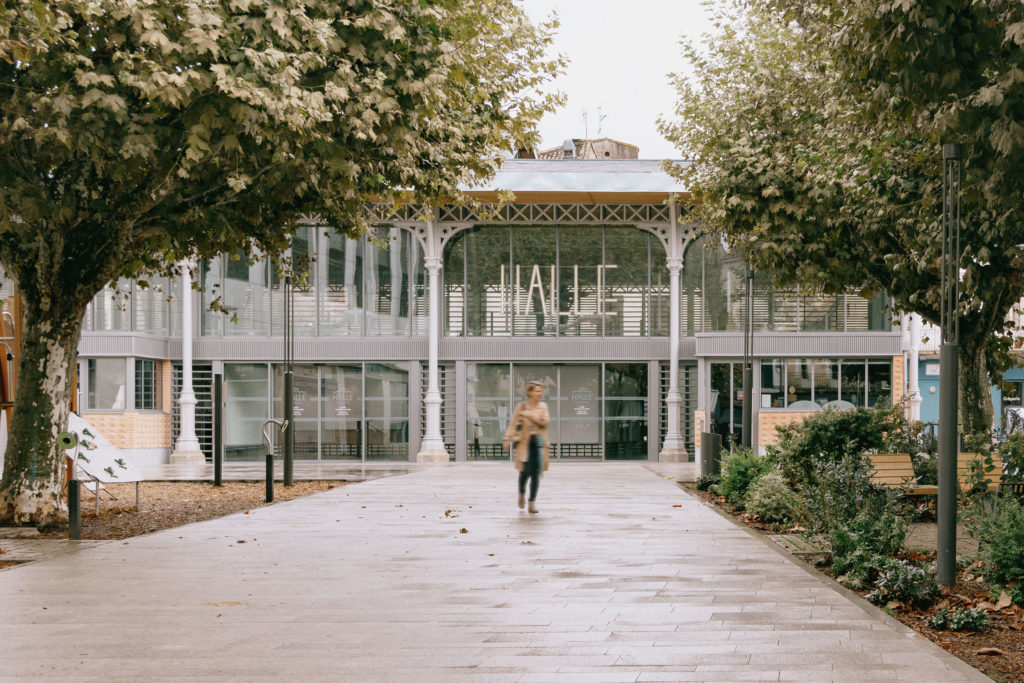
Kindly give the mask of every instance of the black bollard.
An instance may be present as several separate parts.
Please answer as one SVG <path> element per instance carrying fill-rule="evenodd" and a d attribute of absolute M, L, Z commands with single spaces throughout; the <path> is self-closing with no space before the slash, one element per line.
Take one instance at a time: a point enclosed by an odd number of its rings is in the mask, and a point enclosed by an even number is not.
<path fill-rule="evenodd" d="M 273 502 L 274 496 L 273 483 L 274 485 L 273 458 L 273 454 L 269 453 L 266 456 L 266 492 L 265 499 L 268 503 Z"/>
<path fill-rule="evenodd" d="M 701 434 L 701 475 L 720 474 L 720 469 L 721 435 L 716 433 L 708 433 L 706 432 Z"/>
<path fill-rule="evenodd" d="M 214 476 L 214 486 L 222 486 L 223 439 L 223 375 L 215 373 L 213 388 L 213 454 Z"/>
<path fill-rule="evenodd" d="M 69 540 L 81 540 L 81 517 L 80 496 L 81 490 L 79 480 L 73 479 L 69 481 L 68 500 L 69 523 L 68 530 L 68 536 Z"/>

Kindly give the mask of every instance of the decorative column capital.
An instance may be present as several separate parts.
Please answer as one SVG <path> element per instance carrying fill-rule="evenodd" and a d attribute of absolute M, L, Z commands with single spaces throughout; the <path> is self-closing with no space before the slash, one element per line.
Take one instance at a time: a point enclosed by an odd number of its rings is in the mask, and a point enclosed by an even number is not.
<path fill-rule="evenodd" d="M 683 260 L 681 257 L 671 256 L 667 258 L 667 266 L 671 274 L 677 274 L 682 268 Z"/>
<path fill-rule="evenodd" d="M 425 268 L 432 274 L 438 273 L 441 268 L 442 264 L 442 258 L 438 256 L 426 256 L 424 260 Z"/>

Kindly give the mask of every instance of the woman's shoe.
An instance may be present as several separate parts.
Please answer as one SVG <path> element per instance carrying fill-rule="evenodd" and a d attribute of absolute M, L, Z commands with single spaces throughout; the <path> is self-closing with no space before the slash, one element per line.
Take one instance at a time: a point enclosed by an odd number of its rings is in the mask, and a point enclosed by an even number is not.
<path fill-rule="evenodd" d="M 518 496 L 518 501 L 517 501 L 519 509 L 524 509 L 526 502 L 524 493 L 520 493 Z"/>
<path fill-rule="evenodd" d="M 539 511 L 536 505 L 535 501 L 530 500 L 532 501 L 529 501 L 528 511 L 531 513 L 538 513 Z"/>

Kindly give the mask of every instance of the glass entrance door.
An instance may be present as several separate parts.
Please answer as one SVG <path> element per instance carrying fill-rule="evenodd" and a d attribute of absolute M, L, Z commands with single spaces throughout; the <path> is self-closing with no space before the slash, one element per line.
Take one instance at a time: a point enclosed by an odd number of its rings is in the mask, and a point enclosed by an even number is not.
<path fill-rule="evenodd" d="M 602 442 L 601 369 L 600 365 L 569 365 L 560 367 L 559 391 L 551 403 L 557 404 L 557 422 L 558 426 L 557 451 L 559 459 L 601 459 L 603 454 Z"/>
<path fill-rule="evenodd" d="M 507 460 L 509 456 L 500 446 L 514 406 L 525 399 L 526 384 L 531 381 L 540 382 L 544 388 L 544 401 L 548 404 L 551 421 L 548 430 L 552 458 L 564 460 L 646 460 L 648 456 L 648 367 L 647 363 L 623 364 L 498 364 L 468 363 L 467 367 L 466 454 L 468 460 Z"/>

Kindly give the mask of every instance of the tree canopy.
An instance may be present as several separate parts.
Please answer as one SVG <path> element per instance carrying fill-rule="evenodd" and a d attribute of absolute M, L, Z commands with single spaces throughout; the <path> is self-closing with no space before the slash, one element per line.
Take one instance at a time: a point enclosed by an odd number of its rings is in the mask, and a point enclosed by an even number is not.
<path fill-rule="evenodd" d="M 61 459 L 53 440 L 66 423 L 73 359 L 85 307 L 106 282 L 165 267 L 183 258 L 252 250 L 275 255 L 287 246 L 289 232 L 302 215 L 317 215 L 343 230 L 358 231 L 366 202 L 458 197 L 458 184 L 493 174 L 504 152 L 533 142 L 536 122 L 560 100 L 542 88 L 562 68 L 562 57 L 548 55 L 554 22 L 534 26 L 514 0 L 108 0 L 14 0 L 0 10 L 0 220 L 0 263 L 24 297 L 25 327 L 17 397 L 0 492 L 0 522 L 42 522 L 59 513 Z"/>
<path fill-rule="evenodd" d="M 1024 180 L 1018 108 L 1022 105 L 1020 30 L 1024 7 L 1020 3 L 955 0 L 928 4 L 855 0 L 735 0 L 719 12 L 715 36 L 706 38 L 704 51 L 689 43 L 682 46 L 695 74 L 674 77 L 679 96 L 675 119 L 662 121 L 662 131 L 695 163 L 683 172 L 703 202 L 703 217 L 743 250 L 755 266 L 781 280 L 833 292 L 847 286 L 889 291 L 897 307 L 938 323 L 940 301 L 942 142 L 961 142 L 964 147 L 964 211 L 961 314 L 961 408 L 967 432 L 987 432 L 991 423 L 987 368 L 997 373 L 1007 362 L 1004 318 L 1024 293 L 1024 219 L 1016 209 Z"/>

